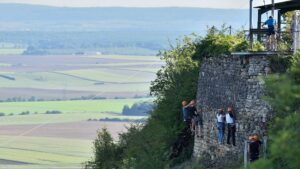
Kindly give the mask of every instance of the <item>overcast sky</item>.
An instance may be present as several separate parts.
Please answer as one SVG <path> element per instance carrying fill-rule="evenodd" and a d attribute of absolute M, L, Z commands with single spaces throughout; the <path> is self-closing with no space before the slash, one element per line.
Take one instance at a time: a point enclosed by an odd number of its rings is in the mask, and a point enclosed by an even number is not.
<path fill-rule="evenodd" d="M 177 7 L 198 7 L 221 8 L 237 8 L 239 9 L 244 8 L 248 8 L 249 0 L 0 0 L 0 3 L 19 3 L 36 4 L 56 6 L 82 7 L 93 7 L 97 6 L 106 7 L 111 6 L 132 7 L 170 7 L 168 6 Z M 259 5 L 263 4 L 263 0 L 253 0 L 256 5 Z M 286 1 L 288 0 L 275 0 L 275 2 Z M 264 0 L 268 3 L 271 3 L 271 0 Z"/>

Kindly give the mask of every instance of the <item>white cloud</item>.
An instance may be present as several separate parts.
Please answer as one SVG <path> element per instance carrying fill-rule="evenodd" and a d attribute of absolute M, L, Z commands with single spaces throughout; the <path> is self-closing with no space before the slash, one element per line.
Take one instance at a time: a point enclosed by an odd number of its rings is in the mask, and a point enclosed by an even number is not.
<path fill-rule="evenodd" d="M 220 8 L 244 8 L 242 9 L 248 8 L 250 0 L 0 0 L 0 3 L 18 3 L 39 4 L 44 5 L 61 6 L 84 7 L 91 7 L 100 6 L 104 7 L 111 6 L 134 7 L 164 7 L 168 6 L 187 7 L 197 7 Z M 255 5 L 263 5 L 263 0 L 253 0 Z M 287 0 L 275 0 L 275 2 L 285 1 Z M 272 0 L 265 0 L 268 4 Z"/>

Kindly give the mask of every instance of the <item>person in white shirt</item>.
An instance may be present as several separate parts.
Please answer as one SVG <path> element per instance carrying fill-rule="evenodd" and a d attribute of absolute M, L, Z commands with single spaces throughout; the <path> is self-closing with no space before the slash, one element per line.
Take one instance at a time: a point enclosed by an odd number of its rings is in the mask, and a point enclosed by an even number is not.
<path fill-rule="evenodd" d="M 218 137 L 218 143 L 220 144 L 224 143 L 223 142 L 225 127 L 225 118 L 224 109 L 222 108 L 220 109 L 218 109 L 218 111 L 216 115 L 217 121 Z"/>
<path fill-rule="evenodd" d="M 228 131 L 227 144 L 231 144 L 230 142 L 230 138 L 232 138 L 232 142 L 233 146 L 236 146 L 235 141 L 235 133 L 236 129 L 235 122 L 235 115 L 233 111 L 232 107 L 228 107 L 227 110 L 226 116 L 226 120 Z"/>

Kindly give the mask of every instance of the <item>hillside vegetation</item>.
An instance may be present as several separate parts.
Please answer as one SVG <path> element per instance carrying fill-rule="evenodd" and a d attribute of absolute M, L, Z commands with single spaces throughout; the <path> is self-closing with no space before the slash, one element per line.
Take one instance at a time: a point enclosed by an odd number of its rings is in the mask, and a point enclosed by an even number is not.
<path fill-rule="evenodd" d="M 203 58 L 212 56 L 206 49 L 210 49 L 216 56 L 229 53 L 237 50 L 241 51 L 246 50 L 248 46 L 243 36 L 239 35 L 228 35 L 228 31 L 224 28 L 218 31 L 215 27 L 209 29 L 207 36 L 203 38 L 195 36 L 185 38 L 177 43 L 171 50 L 165 51 L 160 53 L 161 59 L 166 62 L 166 66 L 157 72 L 157 78 L 152 82 L 151 91 L 152 95 L 156 96 L 156 107 L 152 113 L 147 123 L 142 126 L 132 126 L 128 132 L 120 135 L 120 142 L 114 143 L 110 135 L 105 129 L 99 133 L 97 138 L 94 143 L 95 150 L 93 160 L 86 163 L 86 168 L 109 169 L 113 168 L 118 169 L 128 168 L 137 169 L 141 168 L 154 169 L 159 169 L 168 168 L 184 161 L 191 157 L 192 149 L 192 143 L 186 147 L 178 158 L 172 159 L 169 158 L 171 151 L 170 149 L 176 140 L 183 128 L 183 124 L 181 114 L 181 100 L 193 100 L 196 96 L 199 66 Z"/>

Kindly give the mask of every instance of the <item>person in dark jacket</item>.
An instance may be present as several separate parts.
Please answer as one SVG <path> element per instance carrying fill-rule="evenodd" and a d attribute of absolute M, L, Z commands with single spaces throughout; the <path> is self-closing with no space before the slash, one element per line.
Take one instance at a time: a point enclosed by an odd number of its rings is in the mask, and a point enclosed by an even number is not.
<path fill-rule="evenodd" d="M 256 134 L 254 135 L 249 137 L 249 148 L 250 162 L 253 162 L 259 159 L 260 147 L 262 143 L 259 139 L 258 135 Z"/>
<path fill-rule="evenodd" d="M 231 106 L 227 108 L 227 112 L 225 118 L 226 116 L 227 130 L 228 128 L 227 144 L 230 144 L 230 140 L 232 137 L 232 145 L 235 146 L 236 146 L 235 139 L 236 126 L 235 125 L 235 115 Z"/>
<path fill-rule="evenodd" d="M 190 102 L 187 108 L 191 117 L 191 129 L 194 133 L 196 125 L 197 114 L 198 116 L 196 106 L 196 102 L 197 101 L 193 100 L 191 101 Z"/>

